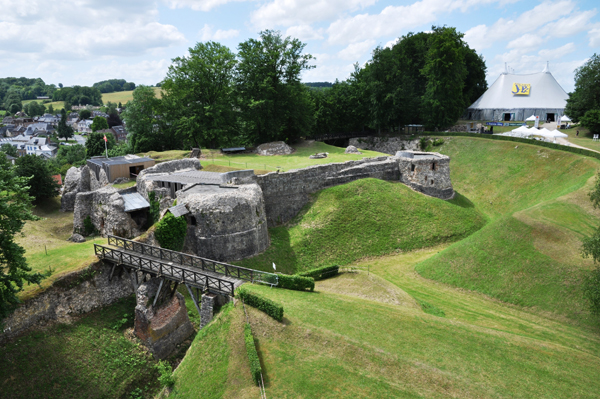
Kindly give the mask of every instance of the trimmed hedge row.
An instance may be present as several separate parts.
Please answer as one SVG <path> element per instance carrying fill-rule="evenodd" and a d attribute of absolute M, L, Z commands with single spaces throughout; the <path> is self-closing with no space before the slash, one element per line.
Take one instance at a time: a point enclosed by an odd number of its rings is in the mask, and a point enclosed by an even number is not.
<path fill-rule="evenodd" d="M 557 144 L 536 140 L 527 139 L 515 137 L 486 134 L 484 134 L 461 132 L 426 132 L 425 135 L 434 136 L 448 136 L 471 137 L 503 141 L 510 141 L 534 145 L 550 148 L 552 149 L 564 151 L 600 159 L 600 153 L 585 149 L 578 148 Z"/>
<path fill-rule="evenodd" d="M 314 292 L 315 280 L 311 277 L 306 277 L 298 275 L 292 275 L 278 274 L 279 283 L 276 287 L 286 289 L 303 291 L 307 289 Z"/>
<path fill-rule="evenodd" d="M 283 306 L 269 299 L 263 297 L 259 295 L 246 290 L 242 288 L 238 288 L 238 296 L 244 303 L 248 305 L 256 308 L 262 311 L 276 320 L 281 322 L 283 318 L 284 311 Z"/>
<path fill-rule="evenodd" d="M 330 266 L 326 266 L 313 269 L 304 272 L 298 273 L 299 276 L 312 277 L 316 281 L 331 277 L 339 273 L 339 265 L 332 265 Z"/>
<path fill-rule="evenodd" d="M 261 367 L 252 332 L 250 324 L 246 323 L 244 328 L 245 342 L 247 354 L 249 361 L 250 365 L 250 369 L 252 377 L 257 386 L 261 385 L 260 384 L 261 378 Z"/>

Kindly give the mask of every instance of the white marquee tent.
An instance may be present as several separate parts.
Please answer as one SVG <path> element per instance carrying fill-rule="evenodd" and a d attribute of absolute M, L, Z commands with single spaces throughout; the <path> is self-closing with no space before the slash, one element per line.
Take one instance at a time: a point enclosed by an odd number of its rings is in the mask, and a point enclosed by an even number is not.
<path fill-rule="evenodd" d="M 467 109 L 464 118 L 471 120 L 522 121 L 529 115 L 539 116 L 542 121 L 549 119 L 555 121 L 563 115 L 568 95 L 558 83 L 550 72 L 547 65 L 543 72 L 531 74 L 515 74 L 507 72 L 501 74 L 499 78 L 492 84 L 486 92 Z"/>

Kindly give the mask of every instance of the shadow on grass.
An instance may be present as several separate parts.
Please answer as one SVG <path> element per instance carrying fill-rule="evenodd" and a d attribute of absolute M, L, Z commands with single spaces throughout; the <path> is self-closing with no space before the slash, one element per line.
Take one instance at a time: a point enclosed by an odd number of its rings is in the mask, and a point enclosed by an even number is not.
<path fill-rule="evenodd" d="M 459 192 L 455 191 L 455 197 L 451 200 L 448 201 L 448 203 L 467 209 L 470 208 L 475 208 L 475 205 L 466 197 L 459 193 Z"/>

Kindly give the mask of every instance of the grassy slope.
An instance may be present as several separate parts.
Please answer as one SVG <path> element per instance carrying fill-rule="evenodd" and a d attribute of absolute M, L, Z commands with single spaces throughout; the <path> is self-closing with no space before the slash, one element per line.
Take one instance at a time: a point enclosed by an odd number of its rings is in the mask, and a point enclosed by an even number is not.
<path fill-rule="evenodd" d="M 134 391 L 141 395 L 136 397 L 152 398 L 158 390 L 157 375 L 152 358 L 136 343 L 125 337 L 124 330 L 133 326 L 135 299 L 131 297 L 121 301 L 116 304 L 88 314 L 80 320 L 72 324 L 62 324 L 44 331 L 33 332 L 12 342 L 0 347 L 0 356 L 2 363 L 0 370 L 0 396 L 14 398 L 129 398 Z M 124 315 L 128 316 L 125 324 L 121 323 Z"/>
<path fill-rule="evenodd" d="M 476 290 L 504 301 L 560 314 L 586 323 L 595 323 L 589 316 L 580 288 L 583 273 L 592 267 L 591 261 L 582 260 L 579 251 L 581 237 L 592 232 L 599 219 L 600 214 L 592 209 L 586 195 L 598 164 L 595 160 L 557 151 L 546 150 L 527 145 L 520 145 L 516 149 L 514 143 L 485 143 L 481 140 L 457 139 L 444 146 L 443 152 L 452 157 L 452 177 L 455 188 L 466 194 L 477 207 L 492 218 L 492 222 L 473 235 L 417 266 L 417 271 L 426 277 L 464 288 Z"/>
<path fill-rule="evenodd" d="M 267 270 L 271 268 L 271 262 L 276 262 L 279 271 L 290 273 L 332 263 L 346 264 L 367 256 L 377 256 L 397 251 L 407 251 L 462 239 L 482 227 L 486 219 L 472 208 L 464 208 L 452 201 L 448 202 L 419 194 L 401 184 L 372 179 L 364 179 L 323 190 L 313 196 L 313 201 L 288 225 L 270 229 L 272 244 L 264 254 L 239 262 L 246 267 Z"/>
<path fill-rule="evenodd" d="M 129 101 L 133 100 L 133 91 L 120 91 L 122 92 L 104 93 L 102 95 L 102 100 L 105 105 L 108 101 L 118 104 L 120 101 L 124 105 Z M 154 88 L 157 98 L 161 98 L 162 94 L 162 91 L 160 87 L 156 87 Z"/>

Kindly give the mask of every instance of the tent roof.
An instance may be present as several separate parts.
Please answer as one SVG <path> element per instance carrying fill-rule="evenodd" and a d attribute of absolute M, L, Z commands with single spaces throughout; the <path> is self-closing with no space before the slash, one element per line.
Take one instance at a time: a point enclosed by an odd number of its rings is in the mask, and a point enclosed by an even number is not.
<path fill-rule="evenodd" d="M 542 72 L 531 74 L 516 74 L 502 73 L 500 76 L 484 94 L 469 107 L 469 109 L 504 109 L 508 110 L 513 109 L 565 109 L 568 95 L 558 83 L 550 72 Z M 512 88 L 514 83 L 527 84 L 531 84 L 530 95 L 513 95 Z"/>

